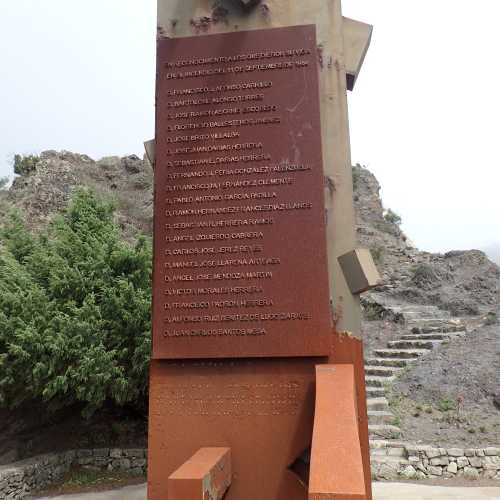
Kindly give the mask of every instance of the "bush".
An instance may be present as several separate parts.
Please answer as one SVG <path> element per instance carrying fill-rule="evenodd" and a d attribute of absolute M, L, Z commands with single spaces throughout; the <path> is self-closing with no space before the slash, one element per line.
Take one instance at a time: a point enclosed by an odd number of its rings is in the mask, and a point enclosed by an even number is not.
<path fill-rule="evenodd" d="M 424 287 L 432 284 L 440 280 L 440 278 L 438 274 L 431 265 L 425 263 L 417 266 L 413 271 L 413 275 L 411 279 L 414 284 L 419 287 Z"/>
<path fill-rule="evenodd" d="M 142 237 L 134 247 L 121 241 L 119 231 L 113 220 L 113 206 L 98 200 L 90 191 L 80 191 L 74 197 L 69 209 L 54 221 L 46 231 L 34 237 L 27 231 L 19 214 L 12 214 L 0 233 L 0 405 L 12 408 L 28 401 L 42 400 L 53 410 L 78 403 L 83 404 L 85 414 L 89 415 L 109 401 L 119 405 L 133 405 L 142 410 L 146 399 L 148 366 L 150 351 L 150 312 L 152 251 L 150 241 Z"/>
<path fill-rule="evenodd" d="M 396 213 L 390 209 L 388 209 L 384 216 L 385 221 L 399 226 L 402 222 L 402 218 Z"/>
<path fill-rule="evenodd" d="M 1 177 L 0 180 L 0 191 L 4 190 L 6 189 L 9 182 L 9 178 L 7 177 Z"/>
<path fill-rule="evenodd" d="M 489 312 L 486 317 L 485 324 L 486 326 L 490 326 L 498 324 L 498 315 L 494 312 Z"/>
<path fill-rule="evenodd" d="M 384 262 L 385 251 L 384 247 L 380 246 L 375 246 L 369 249 L 372 255 L 372 257 L 374 261 L 377 266 L 381 266 Z"/>
<path fill-rule="evenodd" d="M 37 165 L 40 161 L 40 157 L 33 155 L 29 155 L 25 156 L 19 155 L 14 155 L 14 173 L 18 175 L 26 175 L 36 170 Z"/>

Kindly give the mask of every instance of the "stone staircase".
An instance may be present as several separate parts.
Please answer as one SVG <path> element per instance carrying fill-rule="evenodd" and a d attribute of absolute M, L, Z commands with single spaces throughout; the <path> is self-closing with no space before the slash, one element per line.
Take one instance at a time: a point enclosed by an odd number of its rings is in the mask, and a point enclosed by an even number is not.
<path fill-rule="evenodd" d="M 398 440 L 401 436 L 401 431 L 398 425 L 399 419 L 391 411 L 386 395 L 387 390 L 402 371 L 435 348 L 465 335 L 467 331 L 466 324 L 460 319 L 451 317 L 446 313 L 433 306 L 391 306 L 394 315 L 404 319 L 405 331 L 397 340 L 390 341 L 385 348 L 374 350 L 374 356 L 365 360 L 365 367 L 370 440 Z"/>

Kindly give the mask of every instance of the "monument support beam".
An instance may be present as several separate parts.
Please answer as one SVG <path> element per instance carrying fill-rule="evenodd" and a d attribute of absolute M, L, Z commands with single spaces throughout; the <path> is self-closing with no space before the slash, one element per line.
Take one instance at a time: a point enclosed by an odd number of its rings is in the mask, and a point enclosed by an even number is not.
<path fill-rule="evenodd" d="M 362 456 L 358 424 L 355 375 L 355 367 L 351 364 L 330 365 L 320 365 L 316 367 L 316 402 L 314 428 L 311 455 L 311 464 L 309 486 L 309 500 L 367 500 Z"/>
<path fill-rule="evenodd" d="M 348 331 L 359 337 L 361 321 L 359 297 L 352 294 L 337 258 L 356 248 L 355 216 L 354 212 L 347 102 L 347 83 L 346 60 L 344 52 L 344 20 L 341 9 L 341 0 L 297 2 L 293 0 L 268 0 L 252 9 L 247 9 L 239 2 L 232 0 L 222 0 L 215 3 L 208 0 L 159 0 L 158 5 L 158 36 L 171 38 L 229 32 L 312 24 L 316 25 L 318 44 L 317 48 L 320 70 L 321 132 L 323 147 L 323 163 L 324 167 L 330 292 L 332 307 L 332 322 L 338 331 Z M 360 61 L 352 71 L 358 71 L 362 59 L 359 48 L 351 50 L 351 60 Z M 367 48 L 366 36 L 365 43 L 361 43 L 362 49 Z"/>

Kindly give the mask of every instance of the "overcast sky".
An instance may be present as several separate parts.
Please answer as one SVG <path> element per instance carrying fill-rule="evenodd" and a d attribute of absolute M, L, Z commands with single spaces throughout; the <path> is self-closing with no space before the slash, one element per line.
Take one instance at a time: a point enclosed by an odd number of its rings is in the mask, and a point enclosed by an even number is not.
<path fill-rule="evenodd" d="M 344 14 L 375 25 L 373 41 L 355 91 L 350 97 L 352 153 L 353 162 L 367 165 L 382 183 L 384 203 L 402 216 L 406 232 L 420 248 L 433 251 L 487 247 L 500 244 L 500 192 L 499 145 L 500 89 L 499 36 L 500 2 L 487 0 L 344 0 Z M 48 149 L 67 149 L 97 158 L 108 155 L 143 154 L 142 141 L 154 136 L 154 101 L 156 0 L 0 0 L 0 176 L 12 174 L 11 159 L 15 153 L 36 153 Z"/>

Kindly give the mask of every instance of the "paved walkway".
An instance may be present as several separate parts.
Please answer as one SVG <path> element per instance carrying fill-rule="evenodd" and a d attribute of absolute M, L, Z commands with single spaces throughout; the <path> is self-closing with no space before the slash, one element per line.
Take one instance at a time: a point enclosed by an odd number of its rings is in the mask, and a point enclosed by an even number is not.
<path fill-rule="evenodd" d="M 374 495 L 374 500 L 496 500 L 500 499 L 500 487 L 480 488 L 429 486 L 414 484 L 374 483 L 373 487 Z"/>
<path fill-rule="evenodd" d="M 480 488 L 462 488 L 429 486 L 414 484 L 374 483 L 374 500 L 500 500 L 500 487 Z M 49 500 L 145 500 L 146 496 L 146 489 L 145 485 L 140 485 L 104 493 L 100 493 L 54 497 Z"/>

